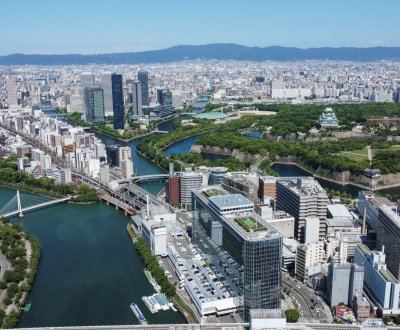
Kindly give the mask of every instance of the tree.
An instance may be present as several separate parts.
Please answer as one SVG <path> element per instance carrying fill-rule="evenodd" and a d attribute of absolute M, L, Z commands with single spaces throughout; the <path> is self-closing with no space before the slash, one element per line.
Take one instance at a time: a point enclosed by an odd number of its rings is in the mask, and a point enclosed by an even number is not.
<path fill-rule="evenodd" d="M 383 322 L 384 320 L 385 324 L 391 323 L 392 319 L 390 316 L 387 315 L 383 317 Z"/>
<path fill-rule="evenodd" d="M 287 322 L 292 323 L 296 323 L 298 320 L 300 316 L 300 315 L 297 309 L 289 309 L 285 310 L 285 315 Z"/>

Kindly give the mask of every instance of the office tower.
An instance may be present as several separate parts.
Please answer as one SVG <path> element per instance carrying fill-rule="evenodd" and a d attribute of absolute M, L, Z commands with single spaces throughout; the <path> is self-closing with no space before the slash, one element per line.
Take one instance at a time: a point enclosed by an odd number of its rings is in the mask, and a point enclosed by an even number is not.
<path fill-rule="evenodd" d="M 95 82 L 93 73 L 85 72 L 81 74 L 80 79 L 80 86 L 83 92 L 86 89 L 84 88 L 89 88 L 95 86 Z"/>
<path fill-rule="evenodd" d="M 119 150 L 120 146 L 118 145 L 107 145 L 106 148 L 107 163 L 111 166 L 115 166 L 118 167 L 119 165 Z"/>
<path fill-rule="evenodd" d="M 112 87 L 111 74 L 110 72 L 106 72 L 101 75 L 101 87 L 103 88 L 104 94 L 104 96 L 105 116 L 113 116 L 113 104 Z"/>
<path fill-rule="evenodd" d="M 121 172 L 125 178 L 130 178 L 134 173 L 133 168 L 133 164 L 131 152 L 131 148 L 129 147 L 120 147 L 119 150 L 119 167 Z"/>
<path fill-rule="evenodd" d="M 114 118 L 114 129 L 124 129 L 125 116 L 123 96 L 123 91 L 122 74 L 111 73 L 112 95 L 113 114 Z"/>
<path fill-rule="evenodd" d="M 233 194 L 240 194 L 252 201 L 254 203 L 258 203 L 258 194 L 257 196 L 258 189 L 257 184 L 257 180 L 256 176 L 236 174 L 223 175 L 225 169 L 227 172 L 227 168 L 222 168 L 217 172 L 218 176 L 213 173 L 210 174 L 210 186 L 212 181 L 217 182 L 222 178 L 222 187 L 229 192 Z"/>
<path fill-rule="evenodd" d="M 79 112 L 83 114 L 85 111 L 84 101 L 83 90 L 81 87 L 71 87 L 70 90 L 70 112 Z M 87 86 L 90 87 L 92 86 Z"/>
<path fill-rule="evenodd" d="M 266 199 L 271 198 L 275 201 L 276 196 L 276 177 L 266 176 L 268 177 L 260 177 L 259 180 L 259 185 L 258 196 L 263 204 Z"/>
<path fill-rule="evenodd" d="M 377 234 L 377 243 L 378 249 L 382 250 L 385 249 L 386 261 L 387 266 L 389 270 L 395 277 L 399 282 L 400 278 L 400 217 L 398 213 L 396 208 L 387 207 L 384 206 L 379 208 L 379 214 L 378 218 L 379 226 Z"/>
<path fill-rule="evenodd" d="M 305 232 L 304 239 L 304 243 L 314 243 L 319 241 L 319 222 L 320 222 L 319 218 L 315 217 L 307 217 L 306 219 L 305 217 L 304 232 Z"/>
<path fill-rule="evenodd" d="M 148 72 L 146 71 L 139 71 L 138 74 L 138 79 L 140 83 L 141 87 L 141 95 L 142 105 L 148 106 L 149 104 L 149 92 L 148 85 L 149 87 L 148 76 Z"/>
<path fill-rule="evenodd" d="M 321 243 L 308 243 L 310 244 L 305 244 L 297 246 L 296 255 L 295 272 L 296 276 L 300 281 L 304 281 L 306 273 L 306 268 L 317 263 L 321 261 L 321 256 L 323 248 Z"/>
<path fill-rule="evenodd" d="M 222 227 L 222 245 L 234 259 L 243 266 L 243 287 L 244 319 L 249 321 L 251 309 L 271 309 L 280 307 L 281 270 L 282 264 L 282 236 L 264 220 L 252 211 L 254 207 L 253 203 L 241 195 L 232 195 L 218 186 L 197 190 L 192 190 L 192 199 L 193 221 L 197 231 L 202 226 L 210 226 L 212 231 L 215 223 Z M 211 231 L 206 229 L 207 233 Z"/>
<path fill-rule="evenodd" d="M 287 212 L 295 217 L 295 234 L 298 240 L 303 243 L 304 241 L 304 226 L 306 217 L 318 217 L 320 221 L 319 235 L 320 239 L 324 239 L 326 235 L 326 222 L 328 197 L 325 191 L 313 177 L 299 177 L 297 178 L 291 178 L 277 179 L 276 192 L 276 208 Z"/>
<path fill-rule="evenodd" d="M 180 179 L 180 202 L 182 206 L 182 207 L 186 207 L 186 208 L 190 206 L 192 201 L 191 197 L 191 193 L 192 189 L 199 189 L 202 185 L 203 176 L 199 173 L 193 172 L 185 172 L 181 174 Z"/>
<path fill-rule="evenodd" d="M 328 280 L 328 296 L 330 304 L 332 307 L 343 303 L 351 306 L 353 302 L 353 296 L 360 300 L 362 297 L 364 277 L 364 268 L 362 265 L 347 263 L 329 263 Z"/>
<path fill-rule="evenodd" d="M 215 185 L 220 184 L 222 183 L 225 176 L 226 176 L 228 172 L 228 168 L 224 167 L 215 167 L 210 169 L 210 173 L 208 185 Z"/>
<path fill-rule="evenodd" d="M 387 266 L 385 262 L 385 255 L 384 251 L 370 251 L 368 247 L 360 243 L 355 250 L 354 262 L 359 265 L 364 267 L 364 291 L 373 303 L 377 306 L 380 313 L 384 315 L 398 314 L 400 313 L 399 306 L 399 287 L 400 285 L 397 279 L 387 270 Z"/>
<path fill-rule="evenodd" d="M 136 116 L 141 116 L 143 115 L 142 108 L 142 97 L 141 84 L 139 81 L 135 81 L 133 82 L 132 83 L 132 103 L 133 115 Z"/>
<path fill-rule="evenodd" d="M 378 219 L 379 213 L 379 208 L 382 206 L 394 207 L 395 203 L 392 202 L 388 199 L 386 197 L 376 196 L 374 192 L 370 191 L 358 191 L 358 199 L 357 210 L 362 217 L 365 215 L 365 219 L 369 230 L 378 230 L 380 223 Z"/>
<path fill-rule="evenodd" d="M 167 106 L 172 106 L 172 92 L 167 89 L 158 89 L 157 92 L 157 101 L 160 105 Z"/>
<path fill-rule="evenodd" d="M 102 88 L 98 87 L 86 87 L 84 91 L 85 99 L 85 104 L 86 112 L 85 110 L 86 117 L 86 121 L 90 123 L 95 125 L 97 124 L 104 123 L 105 120 L 104 115 L 104 96 Z"/>
<path fill-rule="evenodd" d="M 7 101 L 9 108 L 14 108 L 18 106 L 18 100 L 17 87 L 15 78 L 13 78 L 9 77 L 11 78 L 6 78 L 7 97 Z"/>

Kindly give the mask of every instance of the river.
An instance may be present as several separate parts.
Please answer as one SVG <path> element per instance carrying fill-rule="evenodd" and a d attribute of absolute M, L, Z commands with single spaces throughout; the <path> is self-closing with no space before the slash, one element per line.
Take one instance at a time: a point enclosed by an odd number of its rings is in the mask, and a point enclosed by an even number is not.
<path fill-rule="evenodd" d="M 143 264 L 132 244 L 126 229 L 129 218 L 112 207 L 101 202 L 94 205 L 77 205 L 63 204 L 27 214 L 23 219 L 13 219 L 38 238 L 42 247 L 42 255 L 37 275 L 27 301 L 32 300 L 32 310 L 21 314 L 19 327 L 137 324 L 137 320 L 128 305 L 133 302 L 137 303 L 150 324 L 177 323 L 187 323 L 179 312 L 167 311 L 151 314 L 140 298 L 144 295 L 155 293 L 143 273 Z M 135 149 L 138 140 L 127 143 L 120 142 L 112 138 L 96 134 L 107 144 L 129 145 L 132 149 L 132 153 L 135 171 L 139 174 L 165 173 L 164 171 L 139 155 Z M 15 190 L 0 188 L 0 205 L 5 205 L 15 194 Z M 164 186 L 159 183 L 141 185 L 152 193 L 156 193 Z"/>

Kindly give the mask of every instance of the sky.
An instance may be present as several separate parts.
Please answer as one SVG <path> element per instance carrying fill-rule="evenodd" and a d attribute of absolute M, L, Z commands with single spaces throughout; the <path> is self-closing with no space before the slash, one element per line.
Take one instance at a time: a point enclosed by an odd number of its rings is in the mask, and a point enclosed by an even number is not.
<path fill-rule="evenodd" d="M 360 47 L 385 46 L 400 46 L 400 0 L 394 0 L 33 0 L 0 0 L 1 17 L 0 22 L 0 56 L 14 53 L 37 54 L 61 54 L 74 53 L 89 54 L 137 51 L 161 49 L 177 45 L 194 45 L 214 43 L 235 43 L 250 46 L 266 46 L 277 45 L 303 48 L 328 46 L 335 47 L 349 46 Z"/>

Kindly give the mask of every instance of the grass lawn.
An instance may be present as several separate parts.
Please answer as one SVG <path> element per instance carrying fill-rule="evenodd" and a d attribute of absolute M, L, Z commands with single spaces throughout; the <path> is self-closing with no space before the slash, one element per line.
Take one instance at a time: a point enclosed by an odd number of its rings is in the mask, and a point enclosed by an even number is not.
<path fill-rule="evenodd" d="M 356 161 L 359 161 L 368 160 L 368 155 L 367 148 L 364 148 L 360 150 L 343 151 L 338 154 L 343 155 L 344 155 Z M 400 145 L 394 145 L 389 149 L 399 150 L 400 152 Z M 372 149 L 372 157 L 373 157 L 378 149 Z"/>

